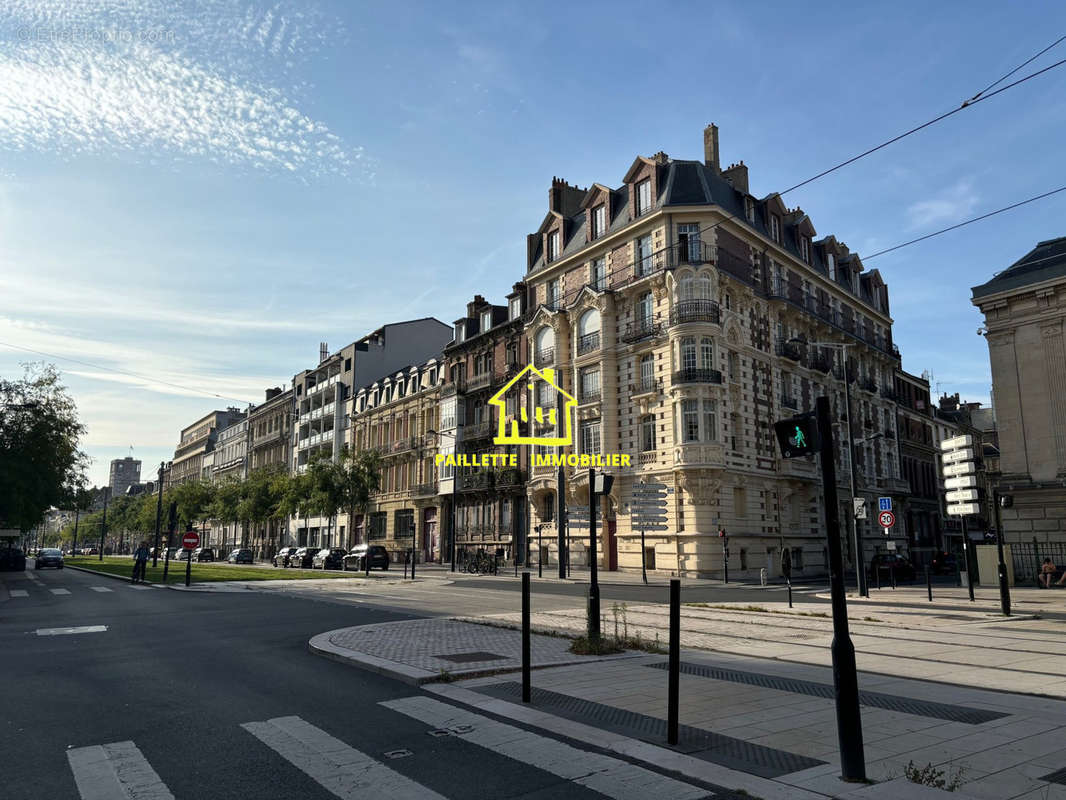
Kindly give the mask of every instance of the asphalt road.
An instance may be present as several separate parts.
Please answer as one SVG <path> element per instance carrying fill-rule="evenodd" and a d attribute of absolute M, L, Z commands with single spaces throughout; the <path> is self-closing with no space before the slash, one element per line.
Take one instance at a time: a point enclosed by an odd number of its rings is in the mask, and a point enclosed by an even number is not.
<path fill-rule="evenodd" d="M 320 784 L 241 725 L 295 715 L 418 785 L 449 798 L 506 798 L 603 797 L 587 788 L 454 736 L 429 737 L 426 724 L 379 705 L 381 701 L 420 695 L 413 687 L 309 654 L 306 641 L 312 634 L 348 625 L 404 619 L 404 614 L 377 607 L 320 603 L 297 596 L 257 593 L 186 593 L 158 588 L 136 589 L 125 582 L 70 570 L 0 574 L 0 650 L 5 679 L 4 712 L 0 720 L 3 798 L 37 800 L 81 798 L 66 751 L 131 740 L 175 798 L 254 798 L 261 800 L 334 797 Z M 106 625 L 104 632 L 39 636 L 39 629 Z M 390 760 L 385 753 L 407 749 L 411 755 Z"/>

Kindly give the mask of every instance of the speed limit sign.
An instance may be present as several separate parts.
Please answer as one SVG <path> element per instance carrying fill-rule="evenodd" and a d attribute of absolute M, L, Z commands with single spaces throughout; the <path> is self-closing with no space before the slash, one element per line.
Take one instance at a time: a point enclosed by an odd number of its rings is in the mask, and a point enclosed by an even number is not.
<path fill-rule="evenodd" d="M 878 519 L 879 524 L 884 528 L 888 528 L 893 526 L 895 522 L 895 517 L 892 511 L 884 511 L 879 514 Z"/>

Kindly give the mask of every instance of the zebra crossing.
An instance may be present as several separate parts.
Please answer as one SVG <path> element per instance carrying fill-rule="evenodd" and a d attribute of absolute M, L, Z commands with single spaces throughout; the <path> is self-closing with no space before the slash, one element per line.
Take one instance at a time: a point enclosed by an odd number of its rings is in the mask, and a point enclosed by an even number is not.
<path fill-rule="evenodd" d="M 600 753 L 587 751 L 553 739 L 428 697 L 414 696 L 380 703 L 384 707 L 425 724 L 427 735 L 456 737 L 474 760 L 486 750 L 538 769 L 612 800 L 644 800 L 648 797 L 666 797 L 693 800 L 715 796 L 706 789 Z M 296 715 L 239 724 L 240 729 L 307 775 L 329 795 L 347 800 L 366 797 L 378 800 L 448 800 L 448 786 L 428 787 L 398 768 L 411 753 L 408 749 L 378 754 L 365 753 Z M 176 800 L 174 795 L 133 740 L 67 749 L 67 757 L 81 800 Z"/>
<path fill-rule="evenodd" d="M 79 596 L 83 596 L 88 592 L 95 594 L 120 594 L 125 591 L 149 591 L 158 587 L 140 584 L 127 584 L 117 583 L 113 586 L 91 585 L 93 586 L 73 585 L 69 588 L 61 587 L 49 587 L 40 582 L 31 582 L 29 589 L 9 589 L 8 593 L 10 600 L 39 600 L 47 597 L 56 598 L 69 598 L 74 601 Z"/>

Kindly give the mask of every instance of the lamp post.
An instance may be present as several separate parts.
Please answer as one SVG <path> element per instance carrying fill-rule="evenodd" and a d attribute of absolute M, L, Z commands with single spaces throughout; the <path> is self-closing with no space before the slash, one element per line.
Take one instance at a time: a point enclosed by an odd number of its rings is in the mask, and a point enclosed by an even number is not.
<path fill-rule="evenodd" d="M 842 380 L 844 385 L 845 405 L 845 421 L 847 429 L 851 507 L 849 516 L 850 520 L 854 553 L 854 564 L 856 572 L 857 588 L 860 596 L 868 597 L 869 593 L 866 578 L 861 536 L 860 536 L 855 512 L 856 484 L 855 452 L 850 412 L 850 386 L 847 373 L 847 348 L 855 345 L 849 342 L 809 342 L 794 337 L 788 342 L 810 346 L 839 348 L 842 356 Z"/>
<path fill-rule="evenodd" d="M 456 528 L 457 510 L 456 505 L 457 501 L 458 467 L 453 467 L 451 500 L 449 518 L 450 540 L 450 572 L 456 572 L 456 541 L 457 535 Z M 429 428 L 426 433 L 439 437 L 444 436 L 450 437 L 453 442 L 454 454 L 457 458 L 458 442 L 457 434 L 445 434 Z"/>

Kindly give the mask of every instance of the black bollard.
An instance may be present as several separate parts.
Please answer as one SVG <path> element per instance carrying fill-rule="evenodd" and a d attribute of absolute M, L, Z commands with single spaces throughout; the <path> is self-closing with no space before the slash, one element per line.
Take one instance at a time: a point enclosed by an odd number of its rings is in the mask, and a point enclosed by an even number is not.
<path fill-rule="evenodd" d="M 875 575 L 876 589 L 879 590 L 881 589 L 880 578 L 880 569 L 879 564 L 875 569 Z"/>
<path fill-rule="evenodd" d="M 675 746 L 678 742 L 679 668 L 680 590 L 680 579 L 674 578 L 670 582 L 669 639 L 668 718 L 668 743 Z"/>
<path fill-rule="evenodd" d="M 791 581 L 790 578 L 786 578 L 788 591 L 788 604 L 790 609 L 793 608 L 792 593 Z"/>
<path fill-rule="evenodd" d="M 925 573 L 927 588 L 928 598 L 931 603 L 933 599 L 932 591 L 931 576 L 930 570 L 928 564 L 925 568 Z"/>
<path fill-rule="evenodd" d="M 894 591 L 896 588 L 896 580 L 894 568 L 894 565 L 890 565 L 890 572 L 892 588 Z"/>
<path fill-rule="evenodd" d="M 531 685 L 530 604 L 530 574 L 527 570 L 522 575 L 522 698 L 524 703 L 531 703 Z"/>

